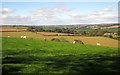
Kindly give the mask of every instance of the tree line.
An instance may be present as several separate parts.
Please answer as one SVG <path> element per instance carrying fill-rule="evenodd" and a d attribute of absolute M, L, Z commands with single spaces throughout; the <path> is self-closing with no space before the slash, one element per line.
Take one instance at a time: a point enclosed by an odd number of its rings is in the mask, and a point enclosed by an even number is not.
<path fill-rule="evenodd" d="M 74 28 L 66 28 L 62 27 L 64 28 L 56 27 L 50 27 L 36 26 L 30 26 L 30 28 L 29 26 L 27 30 L 33 32 L 55 32 L 62 33 L 73 34 L 77 34 L 78 36 L 78 34 L 86 36 L 102 36 L 106 33 L 118 33 L 117 29 L 116 31 L 110 31 L 102 29 L 96 29 L 82 28 L 76 28 L 78 27 Z"/>

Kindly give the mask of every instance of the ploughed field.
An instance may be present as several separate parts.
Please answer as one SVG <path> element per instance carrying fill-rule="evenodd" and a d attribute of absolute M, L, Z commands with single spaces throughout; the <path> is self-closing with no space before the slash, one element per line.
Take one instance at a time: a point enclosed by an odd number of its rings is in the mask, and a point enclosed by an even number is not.
<path fill-rule="evenodd" d="M 23 31 L 27 31 L 27 28 L 29 27 L 0 27 L 0 31 L 5 32 L 12 32 Z"/>
<path fill-rule="evenodd" d="M 39 32 L 35 33 L 31 32 L 2 32 L 2 37 L 6 37 L 10 36 L 10 38 L 20 38 L 20 36 L 27 36 L 27 38 L 36 39 L 44 40 L 42 39 L 45 38 L 48 40 L 51 40 L 53 38 L 61 38 L 66 40 L 70 42 L 71 44 L 75 39 L 80 40 L 84 42 L 84 44 L 92 45 L 96 45 L 98 42 L 102 45 L 100 46 L 114 47 L 118 48 L 119 46 L 118 47 L 118 42 L 120 42 L 120 41 L 114 39 L 103 37 L 93 37 L 79 36 L 65 36 L 67 35 L 63 36 L 52 36 L 54 33 L 54 35 L 57 34 L 57 33 L 55 33 L 51 32 L 53 33 L 49 32 Z M 50 36 L 43 36 L 45 35 L 52 35 Z M 62 33 L 58 33 L 60 35 L 62 35 Z"/>
<path fill-rule="evenodd" d="M 119 64 L 120 58 L 118 54 L 118 48 L 106 47 L 99 46 L 85 45 L 79 44 L 75 44 L 64 42 L 57 42 L 48 40 L 46 41 L 38 39 L 34 39 L 26 38 L 28 39 L 13 38 L 9 37 L 11 38 L 2 38 L 2 59 L 3 67 L 2 65 L 3 71 L 3 75 L 12 75 L 19 74 L 23 75 L 23 74 L 27 75 L 30 74 L 37 75 L 41 74 L 48 75 L 56 75 L 60 74 L 67 75 L 119 75 L 120 73 L 120 69 Z"/>

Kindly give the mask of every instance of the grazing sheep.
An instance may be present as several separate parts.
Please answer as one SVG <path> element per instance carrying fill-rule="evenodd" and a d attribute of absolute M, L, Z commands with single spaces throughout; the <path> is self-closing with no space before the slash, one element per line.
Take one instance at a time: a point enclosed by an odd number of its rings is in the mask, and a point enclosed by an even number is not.
<path fill-rule="evenodd" d="M 100 43 L 97 43 L 97 46 L 100 46 Z"/>
<path fill-rule="evenodd" d="M 20 37 L 23 38 L 23 36 Z"/>
<path fill-rule="evenodd" d="M 26 36 L 21 36 L 22 39 L 26 39 Z"/>
<path fill-rule="evenodd" d="M 73 41 L 73 44 L 77 43 L 75 42 L 77 41 Z"/>
<path fill-rule="evenodd" d="M 10 37 L 9 35 L 8 38 Z"/>
<path fill-rule="evenodd" d="M 44 38 L 44 41 L 46 41 L 46 38 Z"/>
<path fill-rule="evenodd" d="M 75 40 L 74 39 L 73 44 L 77 43 L 81 44 L 85 44 L 80 40 Z"/>
<path fill-rule="evenodd" d="M 26 36 L 23 36 L 23 39 L 26 39 Z"/>

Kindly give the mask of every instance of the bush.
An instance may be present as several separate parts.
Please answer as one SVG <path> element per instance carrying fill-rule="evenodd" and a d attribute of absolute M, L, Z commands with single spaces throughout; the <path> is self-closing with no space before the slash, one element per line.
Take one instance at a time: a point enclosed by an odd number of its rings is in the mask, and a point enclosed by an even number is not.
<path fill-rule="evenodd" d="M 66 40 L 67 39 L 61 38 L 52 38 L 51 41 L 63 42 L 70 42 Z"/>

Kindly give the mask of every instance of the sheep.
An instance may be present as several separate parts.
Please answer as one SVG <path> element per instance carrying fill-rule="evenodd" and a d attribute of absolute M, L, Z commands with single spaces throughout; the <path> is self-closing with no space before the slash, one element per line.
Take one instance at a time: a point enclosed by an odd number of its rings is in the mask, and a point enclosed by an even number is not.
<path fill-rule="evenodd" d="M 22 39 L 26 39 L 26 36 L 21 36 Z"/>
<path fill-rule="evenodd" d="M 73 44 L 77 43 L 75 42 L 77 41 L 73 41 Z"/>
<path fill-rule="evenodd" d="M 81 44 L 85 44 L 80 40 L 75 40 L 74 39 L 73 44 L 77 43 Z"/>
<path fill-rule="evenodd" d="M 20 37 L 23 38 L 23 36 Z"/>
<path fill-rule="evenodd" d="M 8 38 L 10 37 L 9 35 Z"/>
<path fill-rule="evenodd" d="M 26 36 L 23 36 L 23 39 L 26 39 Z"/>
<path fill-rule="evenodd" d="M 100 46 L 100 43 L 97 43 L 97 46 Z"/>
<path fill-rule="evenodd" d="M 46 41 L 46 38 L 44 38 L 44 41 Z"/>

